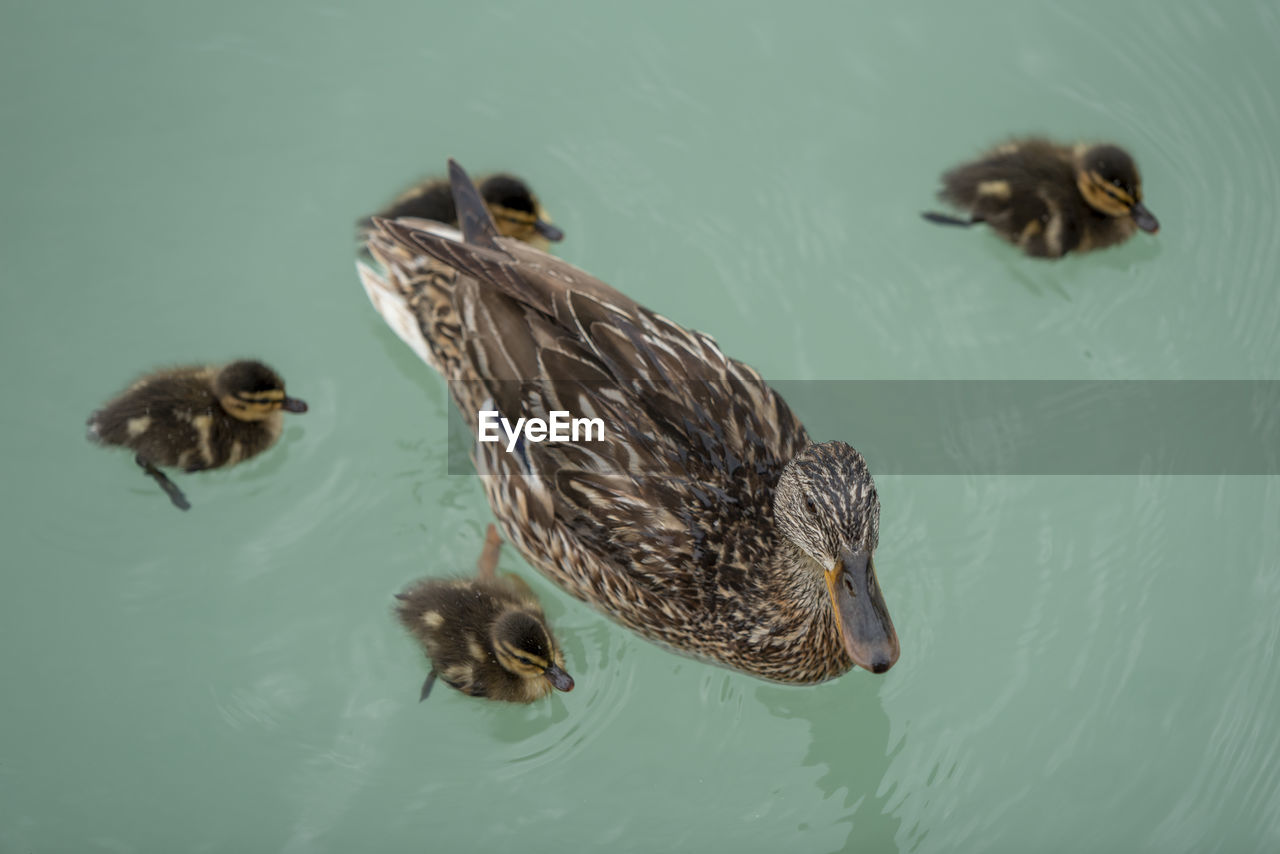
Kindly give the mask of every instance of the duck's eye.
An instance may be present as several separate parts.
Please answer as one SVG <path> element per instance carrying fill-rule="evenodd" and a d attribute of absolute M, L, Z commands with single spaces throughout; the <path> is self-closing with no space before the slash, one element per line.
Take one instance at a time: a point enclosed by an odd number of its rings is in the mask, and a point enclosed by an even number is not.
<path fill-rule="evenodd" d="M 814 501 L 810 498 L 806 497 L 805 502 L 805 506 L 808 513 L 812 516 L 816 517 L 818 514 L 818 509 Z"/>
<path fill-rule="evenodd" d="M 1113 178 L 1110 183 L 1117 188 L 1122 188 L 1122 184 L 1121 180 L 1117 178 Z"/>

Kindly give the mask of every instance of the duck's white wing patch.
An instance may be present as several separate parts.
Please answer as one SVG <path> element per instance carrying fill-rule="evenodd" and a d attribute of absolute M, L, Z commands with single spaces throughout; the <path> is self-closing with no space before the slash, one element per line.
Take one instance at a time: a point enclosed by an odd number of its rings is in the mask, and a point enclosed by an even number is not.
<path fill-rule="evenodd" d="M 392 286 L 385 276 L 362 260 L 356 264 L 358 274 L 365 291 L 374 308 L 397 335 L 403 341 L 426 363 L 434 365 L 434 359 L 420 328 L 417 319 L 398 290 Z"/>
<path fill-rule="evenodd" d="M 448 240 L 459 243 L 465 242 L 462 232 L 455 228 L 435 221 L 412 217 L 399 217 L 395 221 L 419 230 L 424 231 Z"/>

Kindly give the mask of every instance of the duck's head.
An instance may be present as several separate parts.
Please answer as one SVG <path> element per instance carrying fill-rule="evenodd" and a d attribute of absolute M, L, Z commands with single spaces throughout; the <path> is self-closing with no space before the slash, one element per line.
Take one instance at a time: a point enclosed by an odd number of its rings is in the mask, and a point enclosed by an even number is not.
<path fill-rule="evenodd" d="M 509 174 L 500 173 L 484 177 L 478 187 L 500 234 L 520 240 L 545 251 L 551 242 L 557 242 L 563 239 L 563 232 L 551 222 L 536 196 L 522 180 Z"/>
<path fill-rule="evenodd" d="M 1142 203 L 1141 180 L 1132 157 L 1124 150 L 1114 145 L 1104 144 L 1085 147 L 1078 151 L 1076 159 L 1076 179 L 1079 190 L 1087 203 L 1097 211 L 1113 217 L 1131 217 L 1139 229 L 1154 234 L 1160 228 L 1157 219 Z"/>
<path fill-rule="evenodd" d="M 246 421 L 262 420 L 281 410 L 297 413 L 306 412 L 308 407 L 304 401 L 286 396 L 283 380 L 270 368 L 260 362 L 249 360 L 242 360 L 231 363 L 220 370 L 214 381 L 214 389 L 221 405 L 233 417 Z"/>
<path fill-rule="evenodd" d="M 855 664 L 874 673 L 884 673 L 897 661 L 900 651 L 899 642 L 875 575 L 873 554 L 878 542 L 879 502 L 872 479 L 863 457 L 852 447 L 839 441 L 811 445 L 785 465 L 775 495 L 775 521 L 781 533 L 823 573 L 843 646 Z"/>
<path fill-rule="evenodd" d="M 558 691 L 571 691 L 575 682 L 563 668 L 563 658 L 545 623 L 533 614 L 516 607 L 501 614 L 493 624 L 490 640 L 499 665 L 507 671 L 523 679 L 544 679 Z"/>

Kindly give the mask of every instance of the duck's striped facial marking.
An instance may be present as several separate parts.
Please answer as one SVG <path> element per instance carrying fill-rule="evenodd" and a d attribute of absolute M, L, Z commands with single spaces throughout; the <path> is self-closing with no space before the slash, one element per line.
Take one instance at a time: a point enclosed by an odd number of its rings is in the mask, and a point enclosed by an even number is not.
<path fill-rule="evenodd" d="M 499 663 L 504 669 L 521 676 L 532 677 L 540 676 L 552 663 L 546 658 L 536 653 L 523 649 L 512 644 L 500 641 L 495 647 L 495 652 Z"/>
<path fill-rule="evenodd" d="M 232 416 L 243 421 L 253 421 L 264 420 L 282 408 L 283 392 L 280 392 L 281 397 L 276 400 L 262 399 L 258 398 L 248 399 L 239 394 L 225 395 L 219 398 L 220 405 Z"/>
<path fill-rule="evenodd" d="M 542 208 L 535 203 L 535 210 L 528 212 L 491 204 L 489 209 L 498 231 L 501 235 L 519 240 L 543 251 L 548 251 L 551 241 L 558 241 L 563 238 L 563 233 L 551 223 Z"/>
<path fill-rule="evenodd" d="M 780 480 L 775 500 L 775 517 L 780 530 L 798 547 L 823 567 L 830 566 L 845 548 L 861 548 L 869 552 L 875 549 L 878 539 L 879 503 L 873 481 L 863 458 L 856 450 L 844 443 L 831 442 L 809 446 L 788 464 Z"/>
<path fill-rule="evenodd" d="M 1078 180 L 1077 185 L 1086 202 L 1096 210 L 1114 217 L 1128 216 L 1133 205 L 1142 199 L 1140 186 L 1131 191 L 1115 179 L 1109 181 L 1099 173 L 1095 171 L 1083 174 Z"/>
<path fill-rule="evenodd" d="M 214 387 L 220 403 L 227 413 L 240 420 L 249 421 L 264 420 L 282 409 L 292 412 L 304 412 L 308 409 L 304 402 L 286 395 L 283 381 L 274 371 L 262 363 L 254 361 L 238 361 L 230 364 L 220 370 L 215 378 Z"/>
<path fill-rule="evenodd" d="M 492 631 L 491 642 L 499 665 L 509 672 L 526 678 L 541 677 L 557 661 L 556 647 L 544 623 L 536 616 L 523 610 L 513 609 L 501 615 L 495 623 Z"/>
<path fill-rule="evenodd" d="M 283 388 L 260 391 L 244 391 L 236 392 L 235 396 L 241 401 L 251 405 L 260 404 L 282 403 L 285 396 Z"/>
<path fill-rule="evenodd" d="M 1110 145 L 1099 145 L 1086 148 L 1078 154 L 1077 175 L 1077 187 L 1087 203 L 1094 209 L 1111 216 L 1121 217 L 1130 215 L 1132 208 L 1142 200 L 1141 183 L 1136 167 L 1131 157 L 1120 148 Z"/>

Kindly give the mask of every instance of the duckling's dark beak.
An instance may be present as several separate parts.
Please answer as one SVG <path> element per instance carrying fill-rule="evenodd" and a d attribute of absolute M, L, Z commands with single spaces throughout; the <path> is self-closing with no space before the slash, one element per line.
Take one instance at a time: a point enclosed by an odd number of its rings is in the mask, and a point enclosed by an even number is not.
<path fill-rule="evenodd" d="M 1130 213 L 1138 227 L 1145 232 L 1155 234 L 1159 229 L 1159 223 L 1155 216 L 1140 202 L 1136 202 L 1130 209 Z"/>
<path fill-rule="evenodd" d="M 549 683 L 557 690 L 564 692 L 571 691 L 574 687 L 574 681 L 570 675 L 562 669 L 553 663 L 543 674 Z"/>
<path fill-rule="evenodd" d="M 876 674 L 883 673 L 890 669 L 899 658 L 900 650 L 899 641 L 876 578 L 871 554 L 865 551 L 845 549 L 831 568 L 824 573 L 835 610 L 839 631 L 847 653 L 856 665 Z"/>
<path fill-rule="evenodd" d="M 535 230 L 543 237 L 549 241 L 554 242 L 558 242 L 564 239 L 564 235 L 563 231 L 554 225 L 541 219 L 536 219 L 534 225 Z"/>
<path fill-rule="evenodd" d="M 303 400 L 286 396 L 282 403 L 282 408 L 289 412 L 298 413 L 304 413 L 308 411 L 308 406 Z"/>

